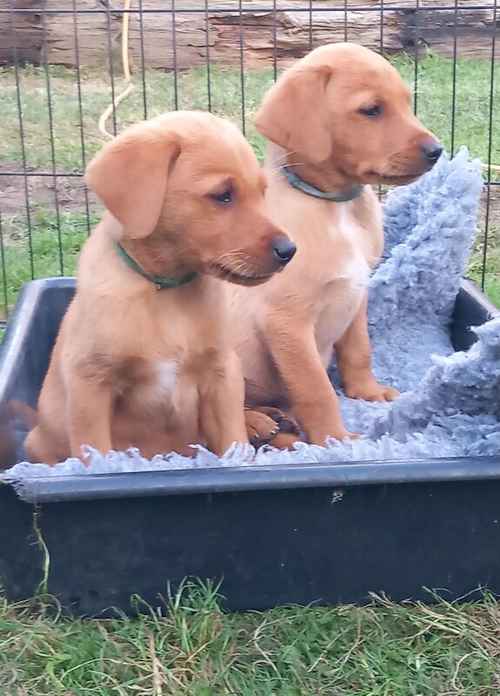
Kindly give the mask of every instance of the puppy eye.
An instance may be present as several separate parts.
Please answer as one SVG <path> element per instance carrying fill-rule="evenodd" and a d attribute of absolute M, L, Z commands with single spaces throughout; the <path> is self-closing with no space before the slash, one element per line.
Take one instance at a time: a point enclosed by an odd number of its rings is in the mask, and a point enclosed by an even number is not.
<path fill-rule="evenodd" d="M 366 108 L 360 108 L 358 112 L 370 118 L 374 118 L 382 114 L 382 107 L 378 105 L 374 105 Z"/>
<path fill-rule="evenodd" d="M 221 193 L 217 193 L 211 194 L 212 199 L 217 202 L 221 204 L 226 205 L 233 203 L 233 192 L 231 189 L 227 189 L 227 190 Z"/>

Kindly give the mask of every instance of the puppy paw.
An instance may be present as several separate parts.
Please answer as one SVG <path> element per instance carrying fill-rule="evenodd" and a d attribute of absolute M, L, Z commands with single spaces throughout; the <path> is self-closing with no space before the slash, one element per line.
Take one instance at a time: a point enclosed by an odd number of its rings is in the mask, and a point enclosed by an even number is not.
<path fill-rule="evenodd" d="M 353 383 L 345 386 L 344 391 L 347 396 L 354 399 L 360 399 L 373 402 L 393 401 L 399 396 L 399 392 L 392 387 L 386 385 L 380 384 L 374 380 L 360 383 Z"/>
<path fill-rule="evenodd" d="M 297 421 L 289 414 L 275 407 L 259 407 L 255 409 L 255 411 L 264 414 L 277 423 L 280 433 L 290 433 L 300 435 L 301 431 Z"/>
<path fill-rule="evenodd" d="M 279 433 L 279 427 L 278 423 L 266 414 L 256 410 L 245 409 L 245 421 L 249 442 L 256 448 L 265 444 L 269 444 L 274 437 Z"/>
<path fill-rule="evenodd" d="M 284 449 L 293 450 L 294 448 L 294 444 L 299 441 L 299 436 L 295 434 L 284 432 L 279 432 L 269 443 L 269 445 L 277 449 L 286 450 Z"/>

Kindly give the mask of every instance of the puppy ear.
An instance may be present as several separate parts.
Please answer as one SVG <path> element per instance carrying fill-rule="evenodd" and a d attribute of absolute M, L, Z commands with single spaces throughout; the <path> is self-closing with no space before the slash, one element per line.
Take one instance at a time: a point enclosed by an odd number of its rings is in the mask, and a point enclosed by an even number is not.
<path fill-rule="evenodd" d="M 123 226 L 123 236 L 133 239 L 144 238 L 152 232 L 158 221 L 166 193 L 168 178 L 180 153 L 180 147 L 177 134 L 146 124 L 139 124 L 129 128 L 109 143 L 105 145 L 87 167 L 85 178 L 86 183 L 98 196 L 110 212 Z"/>
<path fill-rule="evenodd" d="M 292 152 L 301 153 L 317 164 L 330 157 L 332 145 L 327 113 L 325 107 L 325 93 L 332 71 L 327 65 L 292 69 L 284 73 L 273 87 L 268 91 L 256 115 L 255 124 L 257 130 L 269 140 Z"/>

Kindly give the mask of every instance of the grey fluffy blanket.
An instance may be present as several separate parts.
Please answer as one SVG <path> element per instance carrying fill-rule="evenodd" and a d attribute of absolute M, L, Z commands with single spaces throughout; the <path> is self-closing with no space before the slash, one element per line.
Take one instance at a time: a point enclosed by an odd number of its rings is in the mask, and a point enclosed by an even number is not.
<path fill-rule="evenodd" d="M 374 364 L 376 377 L 399 388 L 403 395 L 391 404 L 372 404 L 341 397 L 343 412 L 348 428 L 365 434 L 360 440 L 341 443 L 332 440 L 324 448 L 300 443 L 292 453 L 263 448 L 256 453 L 251 446 L 235 446 L 221 459 L 199 446 L 194 459 L 171 454 L 145 461 L 138 452 L 111 453 L 103 457 L 93 450 L 88 451 L 87 468 L 78 460 L 70 459 L 51 469 L 44 465 L 18 464 L 3 475 L 10 480 L 38 476 L 204 467 L 383 459 L 407 459 L 431 456 L 464 456 L 500 454 L 500 316 L 475 330 L 479 340 L 468 352 L 454 353 L 448 333 L 448 325 L 474 236 L 482 181 L 478 162 L 470 162 L 467 151 L 463 150 L 452 160 L 442 157 L 434 170 L 413 184 L 391 192 L 385 204 L 386 249 L 384 259 L 371 278 L 369 317 L 374 350 Z M 336 383 L 335 365 L 331 366 L 331 378 Z"/>

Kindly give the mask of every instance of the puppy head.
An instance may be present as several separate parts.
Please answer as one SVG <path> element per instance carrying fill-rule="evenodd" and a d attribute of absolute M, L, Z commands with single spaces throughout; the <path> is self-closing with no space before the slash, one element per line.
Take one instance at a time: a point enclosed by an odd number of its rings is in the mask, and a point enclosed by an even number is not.
<path fill-rule="evenodd" d="M 284 267 L 294 254 L 295 247 L 285 234 L 270 221 L 266 214 L 264 200 L 266 182 L 252 149 L 234 125 L 210 114 L 198 112 L 174 112 L 131 127 L 105 146 L 87 168 L 86 181 L 121 225 L 123 238 L 143 243 L 157 259 L 161 256 L 162 245 L 171 254 L 177 255 L 179 263 L 199 272 L 215 275 L 234 282 L 249 285 L 260 284 Z"/>
<path fill-rule="evenodd" d="M 440 144 L 412 113 L 410 91 L 393 66 L 382 57 L 366 48 L 347 43 L 324 46 L 316 49 L 281 76 L 265 97 L 256 117 L 256 128 L 268 139 L 296 155 L 299 162 L 319 165 L 329 164 L 347 179 L 361 183 L 407 183 L 432 168 L 442 152 Z"/>

